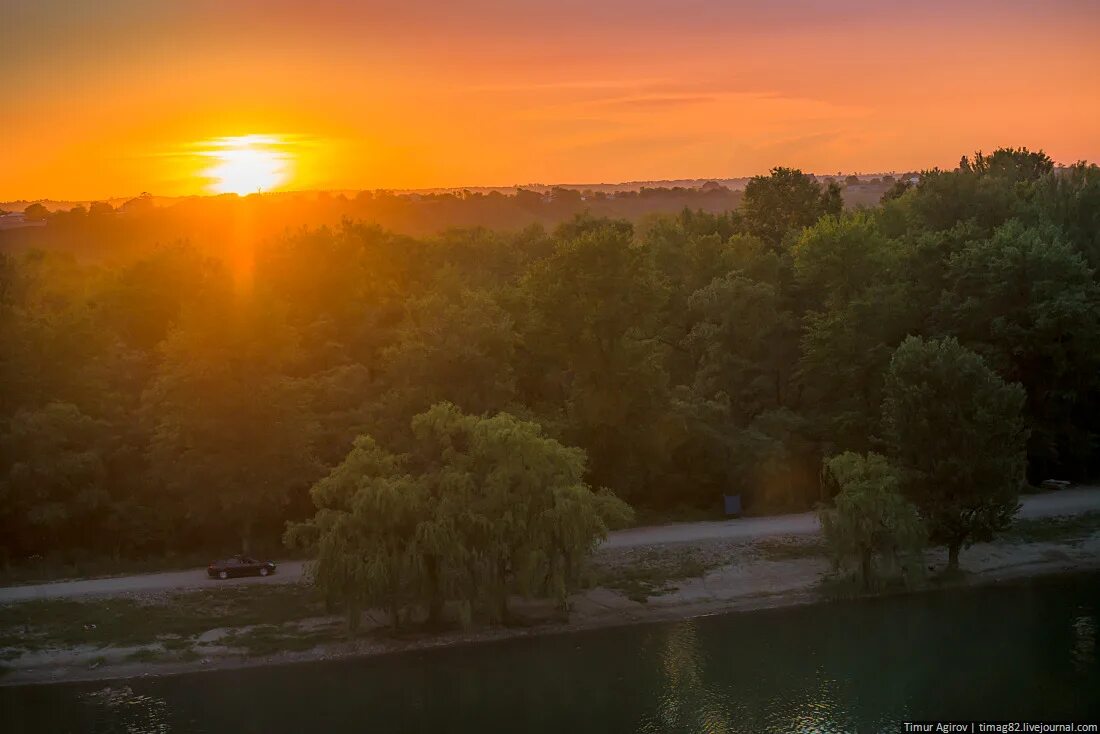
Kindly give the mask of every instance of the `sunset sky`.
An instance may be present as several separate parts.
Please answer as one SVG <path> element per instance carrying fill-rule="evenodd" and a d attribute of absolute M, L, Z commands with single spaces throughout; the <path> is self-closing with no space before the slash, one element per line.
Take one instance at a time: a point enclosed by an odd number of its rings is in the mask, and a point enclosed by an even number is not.
<path fill-rule="evenodd" d="M 884 171 L 955 165 L 961 153 L 1007 145 L 1042 147 L 1059 163 L 1100 157 L 1100 1 L 974 2 L 655 0 L 499 0 L 367 2 L 264 0 L 0 0 L 0 141 L 0 199 L 90 199 L 137 194 L 179 195 L 245 188 L 344 189 L 600 182 L 751 175 L 781 164 L 816 172 Z"/>

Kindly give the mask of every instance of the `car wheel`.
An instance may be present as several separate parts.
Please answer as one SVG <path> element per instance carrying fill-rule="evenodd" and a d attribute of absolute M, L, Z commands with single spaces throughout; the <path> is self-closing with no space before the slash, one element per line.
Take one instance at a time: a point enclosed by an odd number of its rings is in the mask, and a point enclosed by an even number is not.
<path fill-rule="evenodd" d="M 228 579 L 228 572 L 224 570 L 223 570 L 218 573 L 218 578 L 223 580 Z"/>
<path fill-rule="evenodd" d="M 259 571 L 259 575 L 262 576 L 267 576 L 270 572 L 270 570 L 266 567 L 261 567 Z"/>

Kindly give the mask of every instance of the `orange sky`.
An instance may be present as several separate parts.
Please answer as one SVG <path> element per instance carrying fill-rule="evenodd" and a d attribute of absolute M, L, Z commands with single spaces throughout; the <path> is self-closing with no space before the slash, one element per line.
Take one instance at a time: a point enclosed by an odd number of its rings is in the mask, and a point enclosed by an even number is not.
<path fill-rule="evenodd" d="M 145 189 L 161 196 L 211 192 L 198 142 L 244 135 L 284 136 L 290 164 L 280 188 L 397 188 L 742 176 L 783 164 L 817 172 L 903 170 L 956 163 L 961 153 L 1007 145 L 1042 147 L 1060 163 L 1100 157 L 1100 1 L 980 2 L 653 0 L 498 0 L 372 2 L 264 0 L 0 0 L 0 151 L 0 200 L 41 197 L 83 199 L 133 195 Z"/>

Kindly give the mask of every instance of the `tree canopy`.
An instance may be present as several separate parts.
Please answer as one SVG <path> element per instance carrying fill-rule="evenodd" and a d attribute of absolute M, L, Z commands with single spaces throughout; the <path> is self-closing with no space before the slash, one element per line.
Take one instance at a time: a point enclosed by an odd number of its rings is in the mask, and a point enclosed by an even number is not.
<path fill-rule="evenodd" d="M 994 532 L 1005 529 L 1018 509 L 1018 496 L 1023 484 L 1028 430 L 1022 415 L 1026 394 L 1018 384 L 1006 384 L 977 354 L 960 345 L 952 336 L 938 341 L 909 336 L 897 349 L 890 361 L 883 407 L 885 433 L 892 458 L 901 470 L 904 490 L 918 507 L 933 541 L 949 547 L 949 565 L 957 568 L 959 549 L 978 541 L 989 540 Z"/>
<path fill-rule="evenodd" d="M 430 623 L 439 623 L 446 602 L 454 602 L 464 620 L 479 612 L 496 621 L 507 621 L 509 595 L 550 596 L 564 609 L 566 596 L 578 581 L 581 564 L 612 525 L 626 522 L 631 509 L 606 491 L 594 492 L 585 482 L 585 453 L 546 436 L 540 426 L 502 412 L 489 418 L 465 414 L 451 403 L 440 403 L 413 418 L 410 426 L 417 440 L 413 452 L 393 455 L 367 436 L 357 438 L 349 455 L 309 491 L 318 511 L 312 519 L 289 528 L 288 541 L 317 549 L 314 576 L 329 599 L 347 606 L 353 625 L 360 611 L 372 605 L 389 609 L 395 627 L 406 617 L 424 611 Z"/>
<path fill-rule="evenodd" d="M 448 193 L 412 199 L 382 192 L 349 197 L 219 197 L 165 207 L 147 199 L 123 210 L 45 216 L 45 225 L 0 231 L 0 518 L 0 552 L 13 563 L 37 554 L 137 556 L 204 549 L 218 555 L 247 539 L 257 552 L 276 551 L 286 522 L 302 522 L 318 513 L 309 489 L 346 461 L 360 435 L 368 435 L 413 478 L 434 475 L 420 452 L 439 439 L 412 421 L 444 402 L 472 421 L 506 415 L 562 446 L 584 451 L 582 483 L 611 492 L 647 513 L 720 512 L 722 495 L 738 494 L 752 513 L 808 509 L 829 493 L 819 480 L 827 456 L 884 453 L 898 467 L 901 486 L 926 517 L 934 507 L 970 507 L 965 483 L 1009 512 L 1024 467 L 1032 485 L 1049 478 L 1084 480 L 1100 473 L 1100 282 L 1100 169 L 1087 163 L 1055 168 L 1042 152 L 1004 149 L 967 157 L 958 168 L 904 175 L 882 203 L 843 210 L 840 196 L 875 187 L 866 177 L 846 189 L 786 167 L 754 178 L 742 192 L 650 189 L 627 192 Z M 939 476 L 928 503 L 914 495 L 913 471 Z M 967 522 L 967 534 L 932 529 L 935 542 L 986 536 Z M 993 459 L 970 463 L 959 447 L 989 447 Z M 983 510 L 991 533 L 1003 516 Z M 257 240 L 241 243 L 243 221 Z"/>

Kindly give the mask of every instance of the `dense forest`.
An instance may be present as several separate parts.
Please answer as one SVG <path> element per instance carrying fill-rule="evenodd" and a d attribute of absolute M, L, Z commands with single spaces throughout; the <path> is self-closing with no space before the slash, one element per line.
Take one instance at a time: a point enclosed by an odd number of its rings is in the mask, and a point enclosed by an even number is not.
<path fill-rule="evenodd" d="M 963 158 L 958 169 L 926 171 L 916 184 L 898 182 L 875 207 L 844 210 L 840 189 L 784 167 L 750 181 L 738 203 L 722 192 L 685 195 L 681 211 L 637 218 L 599 203 L 572 201 L 560 225 L 505 221 L 502 229 L 467 227 L 415 238 L 359 220 L 271 236 L 245 256 L 229 247 L 239 220 L 195 215 L 177 230 L 132 228 L 112 242 L 122 224 L 82 212 L 26 236 L 64 239 L 65 247 L 0 250 L 0 553 L 7 563 L 56 554 L 127 557 L 278 542 L 286 525 L 314 516 L 310 488 L 353 457 L 416 456 L 433 409 L 466 432 L 468 417 L 509 415 L 489 428 L 552 443 L 570 478 L 654 514 L 718 509 L 723 494 L 741 494 L 750 514 L 807 509 L 831 492 L 822 463 L 844 452 L 899 452 L 912 445 L 901 399 L 884 407 L 894 354 L 908 337 L 950 339 L 952 354 L 980 386 L 987 370 L 1014 389 L 999 403 L 1023 418 L 1028 480 L 1087 478 L 1100 470 L 1100 167 L 1084 164 L 1057 169 L 1044 153 L 1005 149 Z M 951 372 L 940 387 L 920 393 L 924 405 L 952 387 Z"/>

